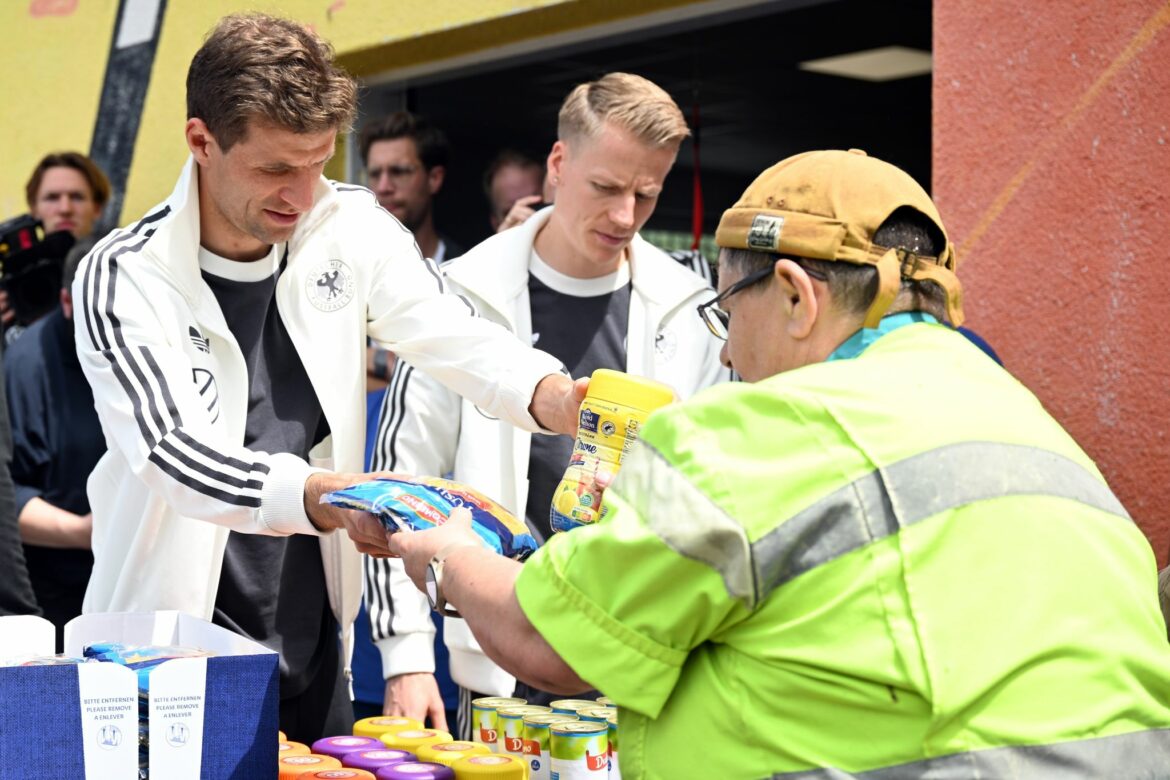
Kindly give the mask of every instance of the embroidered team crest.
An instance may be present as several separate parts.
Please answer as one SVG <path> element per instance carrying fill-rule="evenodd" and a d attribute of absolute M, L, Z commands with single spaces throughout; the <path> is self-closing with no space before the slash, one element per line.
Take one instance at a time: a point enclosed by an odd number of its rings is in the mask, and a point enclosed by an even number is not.
<path fill-rule="evenodd" d="M 748 248 L 753 250 L 776 251 L 778 247 L 778 240 L 785 221 L 782 216 L 755 215 L 747 237 Z"/>
<path fill-rule="evenodd" d="M 352 270 L 340 260 L 329 260 L 316 268 L 309 276 L 306 282 L 306 292 L 311 303 L 317 308 L 326 312 L 333 312 L 346 306 L 353 298 L 356 286 Z"/>
<path fill-rule="evenodd" d="M 669 361 L 673 359 L 677 352 L 677 338 L 673 331 L 669 329 L 665 329 L 658 333 L 655 340 L 655 348 L 658 355 L 665 361 Z"/>

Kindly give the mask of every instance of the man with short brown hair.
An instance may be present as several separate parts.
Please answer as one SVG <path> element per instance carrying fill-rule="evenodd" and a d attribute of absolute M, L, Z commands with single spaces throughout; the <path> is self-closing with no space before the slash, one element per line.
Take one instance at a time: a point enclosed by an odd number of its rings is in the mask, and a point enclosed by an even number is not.
<path fill-rule="evenodd" d="M 43 222 L 45 234 L 67 230 L 77 239 L 86 238 L 92 233 L 94 226 L 110 196 L 110 184 L 104 173 L 90 158 L 77 152 L 67 151 L 46 155 L 37 165 L 26 184 L 26 198 L 31 215 Z"/>
<path fill-rule="evenodd" d="M 355 82 L 335 64 L 329 44 L 299 23 L 259 14 L 228 16 L 214 28 L 189 67 L 186 139 L 191 155 L 171 196 L 142 219 L 105 237 L 86 258 L 74 284 L 77 347 L 110 448 L 89 480 L 95 562 L 84 606 L 86 612 L 176 609 L 216 622 L 280 652 L 282 728 L 295 741 L 348 732 L 352 717 L 345 683 L 350 631 L 361 597 L 360 551 L 386 555 L 386 534 L 374 517 L 321 504 L 323 493 L 361 480 L 365 430 L 364 351 L 367 336 L 403 355 L 501 418 L 531 430 L 571 431 L 584 389 L 559 373 L 559 361 L 517 344 L 504 330 L 473 317 L 468 305 L 447 291 L 433 263 L 420 256 L 410 233 L 363 188 L 328 181 L 321 173 L 354 114 Z"/>

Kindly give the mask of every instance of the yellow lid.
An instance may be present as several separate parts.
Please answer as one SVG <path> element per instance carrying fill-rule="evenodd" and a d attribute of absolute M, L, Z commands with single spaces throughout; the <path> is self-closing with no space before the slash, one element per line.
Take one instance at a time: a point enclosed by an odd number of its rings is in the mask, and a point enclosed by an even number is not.
<path fill-rule="evenodd" d="M 328 756 L 310 754 L 306 755 L 285 756 L 278 759 L 279 773 L 279 780 L 289 780 L 326 769 L 339 769 L 343 766 L 338 759 Z"/>
<path fill-rule="evenodd" d="M 491 754 L 490 750 L 485 744 L 462 741 L 458 741 L 424 746 L 418 749 L 417 756 L 419 762 L 431 762 L 451 766 L 458 760 L 466 756 Z"/>
<path fill-rule="evenodd" d="M 423 746 L 454 741 L 452 735 L 448 732 L 435 729 L 404 729 L 383 734 L 379 738 L 387 747 L 416 753 Z"/>
<path fill-rule="evenodd" d="M 378 716 L 359 720 L 355 723 L 352 735 L 366 737 L 379 738 L 384 734 L 394 731 L 405 729 L 423 729 L 423 723 L 412 718 L 397 716 Z"/>
<path fill-rule="evenodd" d="M 297 742 L 281 741 L 278 747 L 278 757 L 296 755 L 307 755 L 311 754 L 311 749 L 307 745 Z"/>
<path fill-rule="evenodd" d="M 283 731 L 278 731 L 278 742 L 284 743 L 288 741 L 287 736 Z"/>
<path fill-rule="evenodd" d="M 650 412 L 675 400 L 675 391 L 667 385 L 646 378 L 608 369 L 597 369 L 592 374 L 588 388 L 586 402 L 591 398 L 601 399 Z"/>
<path fill-rule="evenodd" d="M 488 754 L 463 757 L 451 765 L 455 772 L 456 780 L 471 780 L 475 778 L 486 777 L 496 778 L 500 780 L 525 780 L 528 775 L 528 762 L 515 756 L 502 754 Z"/>

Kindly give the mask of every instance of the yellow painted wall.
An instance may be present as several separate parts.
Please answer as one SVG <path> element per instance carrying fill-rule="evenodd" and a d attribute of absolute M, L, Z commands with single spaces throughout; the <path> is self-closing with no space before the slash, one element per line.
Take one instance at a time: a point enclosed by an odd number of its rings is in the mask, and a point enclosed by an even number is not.
<path fill-rule="evenodd" d="M 279 2 L 250 2 L 246 0 L 168 0 L 120 221 L 129 222 L 168 194 L 187 152 L 182 132 L 185 119 L 184 81 L 188 64 L 206 33 L 223 14 L 255 9 L 298 19 L 310 25 L 334 44 L 342 64 L 357 76 L 367 76 L 390 69 L 489 49 L 506 44 L 691 3 L 697 0 L 391 0 L 283 0 Z M 117 0 L 0 0 L 0 29 L 6 30 L 6 47 L 0 47 L 0 155 L 0 219 L 24 211 L 23 185 L 34 164 L 48 151 L 69 148 L 88 152 L 118 6 Z M 332 174 L 336 175 L 343 169 L 340 158 Z"/>
<path fill-rule="evenodd" d="M 68 16 L 58 13 L 75 4 L 70 2 L 38 3 L 31 0 L 0 0 L 0 30 L 4 30 L 4 43 L 0 48 L 0 221 L 27 210 L 23 189 L 33 167 L 47 152 L 62 150 L 88 152 L 101 91 L 118 0 L 77 0 L 75 9 Z M 35 17 L 31 14 L 34 10 L 59 12 Z"/>

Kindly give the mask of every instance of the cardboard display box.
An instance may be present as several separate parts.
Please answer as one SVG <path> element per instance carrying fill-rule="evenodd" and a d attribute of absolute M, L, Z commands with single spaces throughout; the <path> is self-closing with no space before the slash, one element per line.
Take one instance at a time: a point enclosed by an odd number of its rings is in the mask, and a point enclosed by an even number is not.
<path fill-rule="evenodd" d="M 93 642 L 120 642 L 127 645 L 176 645 L 212 651 L 213 657 L 175 659 L 160 664 L 150 674 L 150 767 L 153 780 L 262 780 L 277 775 L 278 656 L 262 646 L 199 619 L 177 612 L 84 615 L 67 624 L 64 654 L 81 657 L 84 645 Z M 133 670 L 111 663 L 89 663 L 71 666 L 0 667 L 0 778 L 134 780 L 138 778 L 138 680 Z M 53 654 L 53 626 L 38 617 L 0 617 L 0 659 Z"/>

